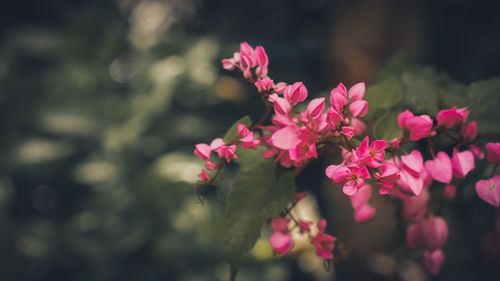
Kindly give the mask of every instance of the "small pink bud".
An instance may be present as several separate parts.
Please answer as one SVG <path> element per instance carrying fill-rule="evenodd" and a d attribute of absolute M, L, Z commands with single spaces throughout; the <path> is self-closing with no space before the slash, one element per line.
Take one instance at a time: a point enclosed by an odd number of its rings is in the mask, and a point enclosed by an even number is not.
<path fill-rule="evenodd" d="M 201 182 L 205 182 L 209 181 L 209 177 L 205 169 L 201 169 L 203 170 L 198 174 L 198 177 Z"/>
<path fill-rule="evenodd" d="M 437 276 L 441 270 L 441 268 L 445 258 L 442 250 L 440 249 L 439 249 L 432 252 L 430 251 L 425 251 L 423 254 L 423 264 L 425 269 L 429 274 L 433 276 Z"/>
<path fill-rule="evenodd" d="M 455 197 L 456 193 L 456 187 L 453 185 L 446 185 L 443 190 L 443 196 L 448 199 L 453 199 Z"/>
<path fill-rule="evenodd" d="M 478 131 L 477 123 L 478 122 L 474 121 L 467 124 L 462 128 L 461 132 L 461 136 L 466 140 L 473 140 L 477 137 Z"/>
<path fill-rule="evenodd" d="M 487 143 L 486 146 L 487 155 L 486 157 L 488 162 L 492 163 L 493 164 L 499 164 L 500 162 L 500 142 L 496 142 L 498 143 Z"/>
<path fill-rule="evenodd" d="M 305 220 L 301 220 L 299 221 L 299 225 L 300 233 L 303 234 L 310 233 L 311 229 L 312 222 Z"/>

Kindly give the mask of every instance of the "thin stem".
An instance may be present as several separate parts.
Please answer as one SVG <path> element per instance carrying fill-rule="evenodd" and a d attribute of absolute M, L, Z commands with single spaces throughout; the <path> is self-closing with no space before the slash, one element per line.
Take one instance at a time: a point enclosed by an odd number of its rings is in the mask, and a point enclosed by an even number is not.
<path fill-rule="evenodd" d="M 428 137 L 428 148 L 433 158 L 436 158 L 436 155 L 433 148 L 431 139 L 432 138 Z"/>
<path fill-rule="evenodd" d="M 490 175 L 490 178 L 494 176 L 497 168 L 498 166 L 498 164 L 495 164 L 493 167 L 492 171 Z"/>

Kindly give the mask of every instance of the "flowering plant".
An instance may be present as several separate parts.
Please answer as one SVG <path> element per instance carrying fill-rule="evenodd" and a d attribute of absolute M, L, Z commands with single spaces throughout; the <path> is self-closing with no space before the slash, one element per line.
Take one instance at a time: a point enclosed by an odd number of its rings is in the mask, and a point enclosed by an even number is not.
<path fill-rule="evenodd" d="M 373 219 L 377 209 L 369 203 L 373 193 L 402 202 L 401 214 L 406 222 L 407 246 L 421 251 L 423 266 L 430 275 L 438 275 L 446 255 L 442 248 L 449 235 L 447 222 L 437 206 L 446 200 L 453 200 L 463 180 L 476 169 L 478 161 L 485 162 L 493 168 L 490 176 L 477 181 L 475 188 L 478 198 L 495 208 L 500 208 L 500 176 L 494 171 L 500 160 L 500 142 L 488 142 L 478 138 L 478 123 L 470 118 L 471 110 L 465 106 L 448 105 L 441 109 L 422 110 L 417 100 L 415 108 L 402 108 L 401 85 L 390 77 L 367 91 L 364 81 L 347 87 L 340 83 L 332 89 L 327 97 L 319 97 L 308 100 L 308 89 L 302 82 L 288 83 L 274 81 L 269 75 L 269 58 L 263 46 L 252 47 L 244 41 L 233 57 L 222 61 L 223 69 L 240 72 L 254 86 L 265 108 L 258 121 L 254 122 L 247 116 L 237 121 L 222 138 L 217 138 L 210 142 L 195 145 L 194 154 L 205 162 L 205 168 L 200 171 L 198 187 L 212 186 L 225 165 L 235 162 L 239 164 L 240 172 L 228 194 L 225 209 L 225 238 L 227 248 L 235 264 L 254 244 L 260 235 L 261 225 L 268 223 L 270 227 L 269 243 L 277 256 L 284 256 L 294 248 L 294 231 L 309 241 L 318 256 L 328 264 L 335 260 L 334 253 L 337 238 L 327 231 L 327 220 L 310 221 L 291 212 L 308 193 L 296 191 L 294 180 L 309 163 L 323 156 L 337 156 L 338 161 L 324 167 L 324 177 L 331 180 L 333 188 L 339 187 L 351 201 L 356 222 L 364 223 Z M 372 125 L 363 118 L 372 119 L 378 115 L 378 120 Z"/>

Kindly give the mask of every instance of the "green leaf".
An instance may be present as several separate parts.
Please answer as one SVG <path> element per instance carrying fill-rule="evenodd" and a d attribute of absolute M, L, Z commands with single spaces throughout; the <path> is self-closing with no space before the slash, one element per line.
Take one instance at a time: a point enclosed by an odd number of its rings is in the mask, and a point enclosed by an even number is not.
<path fill-rule="evenodd" d="M 500 93 L 500 75 L 492 78 L 472 83 L 468 86 L 467 91 L 467 96 L 469 103 L 468 105 L 472 110 L 479 111 L 483 110 L 487 108 L 491 105 L 497 104 L 499 99 Z"/>
<path fill-rule="evenodd" d="M 403 95 L 403 91 L 400 81 L 393 76 L 390 76 L 381 82 L 367 88 L 365 98 L 368 102 L 369 106 L 369 111 L 368 118 L 375 116 L 378 110 L 386 110 L 396 105 L 400 102 Z"/>
<path fill-rule="evenodd" d="M 423 72 L 425 73 L 413 73 L 407 72 L 402 74 L 402 81 L 404 86 L 405 96 L 406 100 L 416 112 L 421 113 L 428 113 L 432 115 L 435 115 L 439 109 L 439 88 L 433 79 L 434 74 Z"/>
<path fill-rule="evenodd" d="M 401 138 L 403 133 L 401 129 L 398 128 L 397 124 L 397 120 L 398 112 L 392 111 L 387 111 L 384 115 L 375 122 L 373 130 L 374 130 L 374 137 L 378 139 L 384 139 L 389 141 L 395 138 Z"/>
<path fill-rule="evenodd" d="M 263 224 L 269 219 L 279 215 L 293 198 L 295 190 L 295 185 L 293 175 L 289 171 L 278 173 L 276 165 L 272 159 L 265 159 L 261 157 L 262 150 L 249 150 L 240 148 L 238 153 L 239 157 L 238 161 L 241 167 L 240 171 L 231 188 L 227 197 L 224 215 L 225 229 L 225 246 L 228 252 L 234 260 L 237 260 L 243 255 L 248 252 L 260 236 L 260 231 Z"/>
<path fill-rule="evenodd" d="M 228 129 L 223 138 L 224 142 L 226 144 L 237 141 L 238 140 L 237 125 L 241 123 L 242 124 L 248 127 L 252 125 L 253 123 L 252 119 L 247 115 L 238 120 Z"/>

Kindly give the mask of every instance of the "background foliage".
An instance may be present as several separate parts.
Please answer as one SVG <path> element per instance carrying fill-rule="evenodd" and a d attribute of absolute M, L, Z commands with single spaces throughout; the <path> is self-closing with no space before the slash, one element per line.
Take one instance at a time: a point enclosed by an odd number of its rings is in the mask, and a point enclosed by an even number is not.
<path fill-rule="evenodd" d="M 264 45 L 270 55 L 272 76 L 287 82 L 303 80 L 312 95 L 322 95 L 340 80 L 348 84 L 365 79 L 370 86 L 367 97 L 384 96 L 370 101 L 370 120 L 377 136 L 389 138 L 397 134 L 393 117 L 405 104 L 417 112 L 434 114 L 439 106 L 468 105 L 483 135 L 498 135 L 498 78 L 490 78 L 500 73 L 499 36 L 500 19 L 486 1 L 415 1 L 411 4 L 386 0 L 376 4 L 372 1 L 280 1 L 164 0 L 50 1 L 9 2 L 0 13 L 0 280 L 226 280 L 228 271 L 224 248 L 224 202 L 232 180 L 220 180 L 218 189 L 205 190 L 205 205 L 199 205 L 192 184 L 202 164 L 192 156 L 192 145 L 223 135 L 232 122 L 247 114 L 255 119 L 263 110 L 252 88 L 231 74 L 220 70 L 219 59 L 231 54 L 243 40 Z M 322 268 L 307 263 L 307 255 L 297 263 L 292 260 L 266 260 L 265 248 L 246 261 L 240 273 L 241 280 L 329 280 L 335 276 L 340 280 L 423 280 L 427 279 L 400 246 L 403 239 L 397 223 L 391 219 L 397 206 L 385 204 L 374 221 L 365 225 L 353 225 L 349 202 L 324 182 L 322 159 L 305 170 L 297 180 L 297 190 L 313 189 L 320 211 L 332 222 L 331 231 L 345 241 L 350 255 L 334 273 L 324 273 Z M 476 198 L 471 186 L 482 174 L 474 174 L 461 191 L 460 201 L 449 203 L 444 211 L 450 223 L 452 235 L 445 248 L 448 257 L 441 280 L 492 280 L 499 275 L 497 267 L 481 258 L 480 243 L 482 235 L 492 228 L 493 210 Z M 226 169 L 224 179 L 235 179 L 237 169 Z"/>

